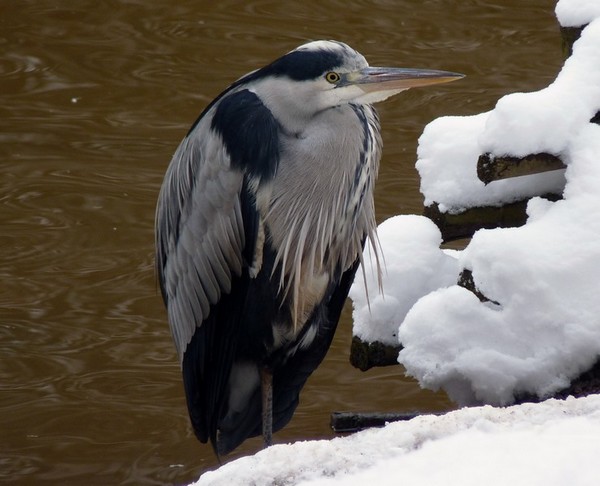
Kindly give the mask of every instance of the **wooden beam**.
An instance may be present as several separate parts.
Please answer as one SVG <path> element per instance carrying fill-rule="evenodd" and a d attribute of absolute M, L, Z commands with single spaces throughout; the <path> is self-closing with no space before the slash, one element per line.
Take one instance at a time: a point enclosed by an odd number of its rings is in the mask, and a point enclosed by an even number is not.
<path fill-rule="evenodd" d="M 572 53 L 573 45 L 579 38 L 585 26 L 575 27 L 565 27 L 561 26 L 560 30 L 562 42 L 562 48 L 565 59 L 569 57 Z"/>
<path fill-rule="evenodd" d="M 528 155 L 524 157 L 500 156 L 495 156 L 488 153 L 479 156 L 477 164 L 477 172 L 478 178 L 486 184 L 500 180 L 562 169 L 566 167 L 560 158 L 552 154 L 546 153 L 540 153 Z"/>
<path fill-rule="evenodd" d="M 332 412 L 330 419 L 330 425 L 334 432 L 339 433 L 348 433 L 357 432 L 369 428 L 378 427 L 382 427 L 391 422 L 404 421 L 410 420 L 422 415 L 440 415 L 440 413 L 421 413 L 417 412 L 397 413 L 386 413 L 370 412 L 366 413 L 358 412 Z"/>
<path fill-rule="evenodd" d="M 464 238 L 470 238 L 478 229 L 490 229 L 498 227 L 515 227 L 524 225 L 527 219 L 526 210 L 527 201 L 519 201 L 517 202 L 497 207 L 482 207 L 470 208 L 458 213 L 441 212 L 438 205 L 435 203 L 424 208 L 424 215 L 433 221 L 438 227 L 441 233 L 443 241 L 446 242 Z"/>
<path fill-rule="evenodd" d="M 395 365 L 399 364 L 397 360 L 401 347 L 400 345 L 394 346 L 387 345 L 377 341 L 371 343 L 363 341 L 355 335 L 352 340 L 350 354 L 350 364 L 364 372 L 373 367 L 379 367 Z"/>
<path fill-rule="evenodd" d="M 461 272 L 458 278 L 457 285 L 466 289 L 470 291 L 482 302 L 490 302 L 497 305 L 501 305 L 499 303 L 490 299 L 481 292 L 475 285 L 473 277 L 472 271 L 465 268 Z"/>

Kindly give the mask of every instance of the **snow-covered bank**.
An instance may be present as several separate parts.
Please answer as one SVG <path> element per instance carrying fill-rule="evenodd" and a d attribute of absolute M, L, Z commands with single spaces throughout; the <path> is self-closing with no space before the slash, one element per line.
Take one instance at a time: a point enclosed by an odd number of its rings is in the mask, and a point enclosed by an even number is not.
<path fill-rule="evenodd" d="M 595 464 L 600 453 L 600 396 L 591 396 L 586 398 L 548 401 L 540 404 L 527 404 L 505 408 L 483 407 L 467 408 L 439 416 L 422 416 L 407 422 L 388 424 L 385 428 L 365 431 L 351 436 L 327 441 L 309 441 L 286 445 L 276 445 L 252 456 L 241 458 L 204 475 L 194 484 L 198 486 L 243 485 L 363 486 L 367 484 L 388 485 L 408 484 L 412 486 L 425 485 L 493 485 L 562 486 L 572 483 L 579 486 L 596 485 L 598 480 Z"/>

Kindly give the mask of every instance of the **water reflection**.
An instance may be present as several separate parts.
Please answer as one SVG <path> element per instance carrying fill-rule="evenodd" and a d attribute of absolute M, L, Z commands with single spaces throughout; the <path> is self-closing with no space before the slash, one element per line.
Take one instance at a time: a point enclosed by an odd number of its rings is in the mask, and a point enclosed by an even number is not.
<path fill-rule="evenodd" d="M 439 68 L 468 73 L 467 79 L 448 87 L 410 92 L 381 106 L 385 152 L 377 194 L 378 219 L 400 212 L 420 212 L 422 203 L 414 164 L 417 139 L 427 121 L 445 114 L 472 114 L 492 107 L 499 96 L 510 91 L 539 89 L 552 79 L 562 60 L 551 1 L 420 2 L 306 2 L 287 4 L 272 1 L 216 2 L 211 4 L 126 1 L 86 2 L 9 2 L 4 5 L 0 31 L 0 104 L 2 111 L 0 137 L 0 241 L 3 252 L 0 269 L 0 478 L 14 483 L 109 484 L 158 484 L 191 482 L 204 468 L 217 466 L 209 448 L 197 444 L 187 420 L 177 361 L 153 276 L 153 218 L 157 192 L 172 152 L 204 105 L 234 79 L 310 38 L 339 38 L 361 50 L 373 64 Z M 444 396 L 423 392 L 396 367 L 363 374 L 349 367 L 350 314 L 347 308 L 338 334 L 324 365 L 309 382 L 294 420 L 276 439 L 282 441 L 331 436 L 328 425 L 330 410 L 443 410 L 451 406 Z M 254 451 L 260 441 L 248 441 L 237 455 Z"/>

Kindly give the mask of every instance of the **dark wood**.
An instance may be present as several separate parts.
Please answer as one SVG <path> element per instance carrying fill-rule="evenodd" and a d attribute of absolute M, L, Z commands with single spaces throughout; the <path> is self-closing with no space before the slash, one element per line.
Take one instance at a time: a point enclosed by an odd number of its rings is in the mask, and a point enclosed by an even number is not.
<path fill-rule="evenodd" d="M 562 161 L 558 156 L 547 153 L 543 153 L 531 154 L 524 157 L 502 156 L 494 156 L 487 153 L 480 156 L 477 163 L 477 174 L 479 179 L 487 185 L 492 182 L 509 178 L 531 175 L 544 172 L 565 169 L 566 167 Z"/>
<path fill-rule="evenodd" d="M 351 343 L 350 362 L 355 368 L 365 371 L 373 367 L 379 367 L 395 365 L 399 364 L 397 360 L 401 347 L 400 345 L 394 346 L 386 345 L 377 341 L 371 343 L 363 341 L 359 338 L 354 336 Z"/>
<path fill-rule="evenodd" d="M 560 30 L 562 42 L 562 48 L 565 59 L 571 56 L 573 48 L 573 44 L 578 40 L 585 26 L 575 27 L 565 27 L 561 26 Z"/>
<path fill-rule="evenodd" d="M 524 225 L 527 219 L 526 210 L 527 201 L 520 201 L 497 207 L 479 207 L 467 209 L 459 213 L 441 212 L 438 205 L 435 203 L 424 208 L 424 215 L 432 220 L 438 227 L 440 231 L 444 242 L 452 241 L 463 238 L 470 238 L 478 229 L 491 229 L 499 227 L 515 227 Z"/>
<path fill-rule="evenodd" d="M 473 277 L 472 271 L 467 269 L 463 269 L 458 278 L 457 285 L 462 287 L 470 291 L 478 297 L 481 302 L 490 302 L 497 305 L 501 305 L 499 303 L 490 299 L 483 294 L 475 285 Z"/>
<path fill-rule="evenodd" d="M 378 427 L 383 427 L 388 423 L 400 421 L 406 421 L 426 414 L 418 412 L 398 413 L 365 413 L 343 412 L 332 412 L 330 420 L 331 427 L 335 433 L 350 433 L 355 432 L 369 428 Z M 427 413 L 427 415 L 440 415 L 438 414 L 433 414 Z"/>

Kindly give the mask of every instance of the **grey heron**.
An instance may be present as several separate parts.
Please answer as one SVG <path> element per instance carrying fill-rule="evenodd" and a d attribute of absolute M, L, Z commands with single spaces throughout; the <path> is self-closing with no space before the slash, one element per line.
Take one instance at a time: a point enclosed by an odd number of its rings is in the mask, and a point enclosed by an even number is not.
<path fill-rule="evenodd" d="M 319 366 L 329 348 L 344 303 L 362 257 L 365 240 L 375 243 L 376 233 L 373 194 L 382 148 L 378 115 L 372 104 L 411 87 L 458 80 L 462 74 L 432 70 L 370 67 L 362 55 L 344 43 L 333 41 L 309 42 L 237 80 L 205 108 L 178 147 L 167 170 L 159 196 L 156 214 L 156 255 L 158 278 L 174 342 L 180 359 L 189 415 L 197 438 L 205 444 L 209 439 L 217 456 L 228 453 L 248 438 L 262 434 L 266 445 L 271 444 L 271 434 L 288 424 L 299 402 L 299 393 L 311 373 Z"/>

